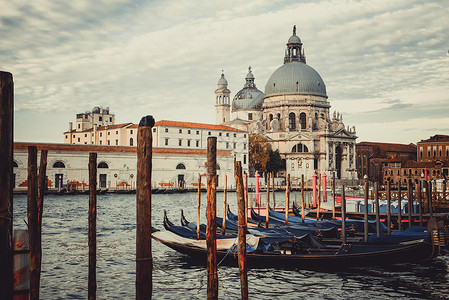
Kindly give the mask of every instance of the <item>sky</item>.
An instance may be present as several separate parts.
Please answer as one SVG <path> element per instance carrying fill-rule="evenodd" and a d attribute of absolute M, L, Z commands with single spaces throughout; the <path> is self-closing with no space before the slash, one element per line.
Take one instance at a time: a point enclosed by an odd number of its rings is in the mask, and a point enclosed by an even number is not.
<path fill-rule="evenodd" d="M 415 143 L 436 134 L 449 134 L 449 1 L 389 0 L 361 1 L 341 0 L 285 1 L 281 0 L 215 1 L 178 0 L 174 1 L 81 0 L 73 1 L 51 0 L 0 0 L 0 70 L 12 73 L 14 81 L 14 141 L 25 142 L 62 143 L 70 122 L 75 122 L 76 114 L 92 110 L 94 106 L 109 107 L 116 117 L 116 123 L 137 122 L 145 115 L 153 115 L 155 119 L 209 123 L 215 123 L 215 90 L 223 69 L 233 97 L 244 86 L 248 65 L 252 67 L 256 85 L 262 92 L 271 74 L 283 64 L 284 51 L 294 24 L 303 44 L 308 64 L 318 72 L 325 82 L 332 111 L 342 113 L 344 125 L 355 126 L 359 142 Z"/>

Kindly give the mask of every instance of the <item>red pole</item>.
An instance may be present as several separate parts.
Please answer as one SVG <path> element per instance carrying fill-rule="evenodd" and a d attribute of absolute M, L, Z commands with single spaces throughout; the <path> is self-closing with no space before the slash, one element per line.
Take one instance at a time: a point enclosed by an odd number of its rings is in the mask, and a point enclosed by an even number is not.
<path fill-rule="evenodd" d="M 256 195 L 255 196 L 256 204 L 259 208 L 260 204 L 259 206 L 259 174 L 256 170 L 255 176 L 256 182 L 255 181 L 255 186 L 256 192 L 255 190 Z"/>
<path fill-rule="evenodd" d="M 316 207 L 317 205 L 317 195 L 316 191 L 317 179 L 317 175 L 314 171 L 313 178 L 313 206 Z"/>
<path fill-rule="evenodd" d="M 327 187 L 326 183 L 327 183 L 326 179 L 327 177 L 325 172 L 323 175 L 323 202 L 327 202 Z"/>

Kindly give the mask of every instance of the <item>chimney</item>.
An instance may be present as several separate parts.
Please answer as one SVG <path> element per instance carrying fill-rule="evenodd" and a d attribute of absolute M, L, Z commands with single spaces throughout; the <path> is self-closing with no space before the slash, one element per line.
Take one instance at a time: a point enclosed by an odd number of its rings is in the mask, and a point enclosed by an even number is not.
<path fill-rule="evenodd" d="M 72 144 L 72 139 L 73 123 L 71 122 L 69 122 L 69 143 Z"/>

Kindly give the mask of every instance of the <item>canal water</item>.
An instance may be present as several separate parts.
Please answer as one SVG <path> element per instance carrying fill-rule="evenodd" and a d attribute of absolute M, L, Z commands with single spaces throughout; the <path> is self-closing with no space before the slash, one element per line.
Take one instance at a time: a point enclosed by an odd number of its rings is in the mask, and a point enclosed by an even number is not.
<path fill-rule="evenodd" d="M 249 292 L 250 299 L 381 299 L 389 298 L 408 299 L 449 299 L 449 255 L 445 254 L 426 264 L 403 264 L 378 267 L 363 267 L 340 270 L 314 270 L 265 268 L 248 270 Z M 67 196 L 47 195 L 44 201 L 43 226 L 43 260 L 41 280 L 41 299 L 87 299 L 88 264 L 88 195 L 71 195 Z M 136 202 L 135 195 L 111 194 L 97 196 L 97 299 L 135 299 L 135 256 Z M 186 257 L 153 240 L 154 269 L 153 274 L 153 299 L 206 299 L 207 278 L 205 266 L 193 262 Z M 170 220 L 176 224 L 180 224 L 180 212 L 182 208 L 188 220 L 196 221 L 197 193 L 153 195 L 152 203 L 153 211 L 153 226 L 162 230 L 163 211 L 167 210 Z M 240 299 L 239 271 L 237 267 L 219 266 L 219 299 Z M 14 195 L 14 229 L 25 229 L 27 195 Z M 223 193 L 217 193 L 217 216 L 223 216 Z M 233 212 L 237 213 L 235 193 L 228 193 L 228 202 Z M 201 222 L 205 223 L 206 194 L 202 193 L 202 204 Z M 276 199 L 281 203 L 284 195 L 278 192 Z"/>

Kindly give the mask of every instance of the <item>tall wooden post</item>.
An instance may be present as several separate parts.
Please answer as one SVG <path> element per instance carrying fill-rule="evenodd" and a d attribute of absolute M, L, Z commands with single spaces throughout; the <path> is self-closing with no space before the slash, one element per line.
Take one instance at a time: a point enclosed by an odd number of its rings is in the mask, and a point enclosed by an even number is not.
<path fill-rule="evenodd" d="M 402 229 L 402 206 L 401 199 L 402 201 L 401 187 L 401 182 L 399 179 L 398 184 L 398 215 L 397 219 L 398 225 L 398 230 L 401 231 Z"/>
<path fill-rule="evenodd" d="M 391 234 L 391 182 L 389 181 L 387 181 L 387 188 L 386 192 L 387 204 L 387 226 L 388 234 Z"/>
<path fill-rule="evenodd" d="M 423 196 L 422 203 L 423 201 L 422 212 L 424 213 L 428 212 L 428 206 L 429 208 L 428 201 L 428 185 L 426 180 L 423 180 L 422 183 L 422 198 Z"/>
<path fill-rule="evenodd" d="M 304 186 L 304 174 L 302 174 L 301 179 L 301 211 L 302 223 L 304 223 L 305 219 L 305 203 Z"/>
<path fill-rule="evenodd" d="M 267 173 L 267 196 L 266 194 L 267 199 L 266 208 L 266 228 L 270 227 L 269 226 L 269 212 L 270 204 L 269 206 L 270 198 L 270 173 Z"/>
<path fill-rule="evenodd" d="M 88 219 L 89 223 L 88 234 L 89 258 L 88 283 L 88 299 L 92 300 L 96 299 L 96 291 L 97 287 L 96 278 L 96 224 L 96 209 L 97 195 L 96 191 L 97 177 L 97 153 L 89 153 L 89 206 Z"/>
<path fill-rule="evenodd" d="M 368 177 L 366 174 L 364 177 L 364 241 L 367 242 L 368 242 L 368 231 L 369 227 L 368 218 L 368 206 L 369 186 Z"/>
<path fill-rule="evenodd" d="M 380 221 L 379 202 L 379 186 L 377 180 L 375 183 L 374 189 L 375 187 L 374 194 L 375 201 L 376 219 L 376 231 L 378 238 L 380 235 Z"/>
<path fill-rule="evenodd" d="M 153 263 L 151 243 L 151 192 L 152 164 L 152 128 L 154 125 L 154 119 L 151 115 L 142 118 L 139 124 L 137 136 L 137 167 L 136 190 L 137 206 L 136 253 L 136 300 L 152 299 L 152 277 Z"/>
<path fill-rule="evenodd" d="M 241 298 L 246 300 L 248 297 L 248 281 L 247 274 L 246 251 L 246 234 L 247 226 L 245 218 L 245 208 L 244 193 L 242 173 L 241 162 L 237 160 L 234 164 L 236 184 L 236 188 L 238 211 L 238 225 L 239 223 L 238 232 L 238 259 L 239 269 L 241 288 Z"/>
<path fill-rule="evenodd" d="M 428 208 L 430 216 L 431 217 L 433 217 L 433 189 L 432 182 L 430 181 L 428 181 L 427 195 L 428 203 Z"/>
<path fill-rule="evenodd" d="M 423 224 L 422 219 L 423 209 L 422 192 L 422 182 L 420 179 L 418 182 L 418 188 L 417 195 L 419 207 L 419 226 L 422 226 Z"/>
<path fill-rule="evenodd" d="M 341 200 L 341 210 L 342 226 L 341 230 L 342 244 L 346 244 L 346 204 L 345 191 L 345 187 L 346 186 L 342 185 Z"/>
<path fill-rule="evenodd" d="M 288 225 L 288 218 L 290 194 L 290 174 L 287 175 L 286 190 L 285 207 L 285 224 Z"/>
<path fill-rule="evenodd" d="M 39 299 L 39 290 L 40 278 L 38 262 L 38 257 L 40 252 L 39 248 L 38 239 L 39 232 L 38 211 L 37 199 L 38 195 L 37 160 L 37 146 L 28 146 L 28 201 L 27 205 L 28 227 L 30 250 L 30 299 Z"/>
<path fill-rule="evenodd" d="M 272 188 L 273 204 L 273 209 L 274 211 L 276 207 L 275 194 L 275 179 L 274 172 L 272 172 Z"/>
<path fill-rule="evenodd" d="M 0 261 L 2 266 L 0 268 L 0 299 L 4 299 L 9 300 L 13 298 L 13 242 L 12 238 L 13 226 L 13 169 L 12 165 L 13 159 L 13 134 L 14 88 L 13 77 L 11 73 L 0 71 L 0 165 Z"/>
<path fill-rule="evenodd" d="M 207 295 L 208 299 L 218 299 L 218 284 L 217 261 L 217 254 L 216 231 L 217 227 L 216 218 L 216 151 L 217 137 L 208 137 L 207 150 L 207 223 L 206 234 L 207 256 L 207 272 L 208 276 L 207 287 Z"/>
<path fill-rule="evenodd" d="M 224 174 L 224 192 L 223 190 L 224 196 L 223 216 L 222 229 L 222 235 L 225 235 L 226 227 L 227 208 L 227 176 L 228 175 Z"/>
<path fill-rule="evenodd" d="M 317 195 L 316 212 L 316 218 L 318 221 L 320 217 L 320 213 L 321 195 L 321 174 L 318 175 L 318 179 Z"/>
<path fill-rule="evenodd" d="M 414 209 L 413 204 L 414 200 L 413 199 L 413 192 L 411 186 L 410 181 L 407 181 L 407 187 L 408 205 L 408 220 L 409 226 L 407 227 L 411 228 L 413 223 L 412 214 Z"/>
<path fill-rule="evenodd" d="M 248 196 L 248 175 L 245 171 L 245 179 L 244 188 L 245 206 L 245 220 L 247 225 L 248 215 L 248 206 L 249 208 L 248 201 L 249 201 Z"/>
<path fill-rule="evenodd" d="M 37 290 L 36 294 L 39 295 L 40 287 L 40 277 L 42 261 L 42 222 L 43 208 L 44 196 L 46 189 L 48 185 L 46 173 L 48 150 L 41 150 L 41 154 L 40 161 L 38 179 L 38 185 L 37 208 L 38 209 L 37 216 L 37 220 L 38 226 L 37 230 L 36 245 L 35 268 L 36 268 L 35 275 L 36 279 L 35 287 Z"/>
<path fill-rule="evenodd" d="M 197 212 L 197 240 L 201 239 L 200 238 L 200 215 L 201 197 L 201 174 L 198 174 L 198 195 Z"/>
<path fill-rule="evenodd" d="M 334 220 L 335 218 L 335 212 L 336 196 L 336 187 L 335 176 L 335 172 L 333 172 L 332 175 L 332 188 L 333 200 L 332 217 Z"/>

